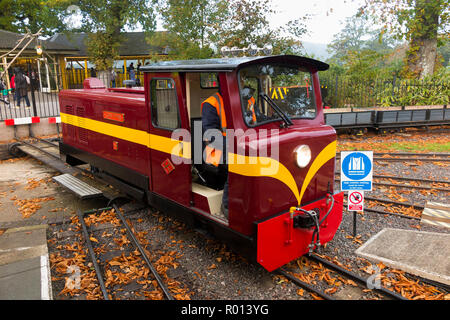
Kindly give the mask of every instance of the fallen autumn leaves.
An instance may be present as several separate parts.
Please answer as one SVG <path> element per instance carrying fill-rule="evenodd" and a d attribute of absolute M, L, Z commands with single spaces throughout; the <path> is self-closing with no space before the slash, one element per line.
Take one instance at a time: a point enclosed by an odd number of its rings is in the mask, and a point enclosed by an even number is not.
<path fill-rule="evenodd" d="M 157 282 L 153 280 L 150 271 L 146 266 L 138 250 L 130 251 L 130 241 L 126 238 L 125 229 L 118 228 L 122 225 L 112 209 L 96 215 L 92 214 L 86 217 L 85 221 L 88 226 L 94 226 L 105 223 L 112 224 L 114 231 L 103 231 L 101 237 L 91 235 L 91 240 L 99 247 L 93 248 L 99 258 L 104 253 L 119 251 L 120 254 L 107 260 L 98 258 L 98 262 L 102 261 L 103 277 L 111 299 L 122 299 L 126 296 L 119 296 L 121 292 L 129 291 L 133 293 L 126 297 L 130 298 L 133 294 L 135 299 L 141 298 L 146 299 L 159 300 L 164 299 L 163 293 L 159 288 Z M 87 249 L 81 245 L 80 227 L 78 217 L 74 216 L 71 222 L 71 229 L 77 232 L 77 236 L 80 240 L 72 244 L 60 245 L 55 248 L 66 252 L 66 254 L 59 253 L 50 255 L 51 269 L 60 276 L 52 278 L 56 281 L 65 279 L 64 289 L 59 292 L 58 296 L 74 297 L 81 296 L 89 300 L 103 299 L 92 263 L 86 261 Z M 176 260 L 180 255 L 175 251 L 167 251 L 158 250 L 151 254 L 147 249 L 150 243 L 147 237 L 147 231 L 139 232 L 134 232 L 160 276 L 164 279 L 175 299 L 182 300 L 190 299 L 189 290 L 176 280 L 169 278 L 167 271 L 178 267 Z M 72 285 L 73 274 L 71 272 L 74 268 L 70 266 L 78 267 L 80 279 L 78 287 Z M 128 290 L 127 286 L 133 289 Z"/>
<path fill-rule="evenodd" d="M 42 207 L 39 203 L 49 201 L 55 200 L 55 198 L 53 197 L 45 197 L 41 198 L 37 198 L 20 200 L 15 200 L 14 204 L 18 207 L 19 212 L 22 214 L 23 218 L 28 218 L 32 215 L 38 210 Z"/>
<path fill-rule="evenodd" d="M 359 259 L 367 265 L 358 269 L 370 275 L 375 275 L 375 277 L 383 286 L 400 294 L 404 297 L 411 300 L 450 300 L 450 295 L 443 292 L 434 286 L 420 283 L 419 280 L 413 280 L 408 277 L 404 271 L 387 268 L 382 262 L 375 265 L 363 259 Z M 341 276 L 337 273 L 325 267 L 320 263 L 315 262 L 302 257 L 287 265 L 291 270 L 292 275 L 302 281 L 312 285 L 317 285 L 319 281 L 326 283 L 329 287 L 324 290 L 327 295 L 332 295 L 339 291 L 342 286 L 349 285 L 355 287 L 359 286 L 354 281 Z M 336 257 L 332 258 L 325 256 L 320 256 L 351 272 L 351 266 L 347 266 L 339 262 Z M 303 296 L 305 290 L 299 289 L 296 294 Z M 311 294 L 314 300 L 322 300 L 318 296 Z M 282 276 L 276 275 L 281 281 L 288 281 Z M 364 287 L 363 292 L 370 292 L 370 289 Z M 379 297 L 374 298 L 379 300 Z"/>

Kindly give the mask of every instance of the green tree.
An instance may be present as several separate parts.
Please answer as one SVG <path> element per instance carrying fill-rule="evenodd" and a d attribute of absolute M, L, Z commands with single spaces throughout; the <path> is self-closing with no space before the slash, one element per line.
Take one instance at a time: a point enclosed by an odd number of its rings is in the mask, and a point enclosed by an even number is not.
<path fill-rule="evenodd" d="M 450 54 L 450 42 L 447 38 L 447 41 L 442 46 L 438 48 L 438 52 L 441 57 L 442 64 L 444 67 L 448 67 L 449 66 Z"/>
<path fill-rule="evenodd" d="M 216 38 L 216 42 L 219 47 L 223 46 L 243 48 L 253 44 L 261 47 L 268 42 L 270 35 L 269 21 L 267 15 L 275 12 L 271 7 L 271 0 L 230 0 L 225 15 L 225 19 L 217 29 Z"/>
<path fill-rule="evenodd" d="M 70 14 L 67 10 L 67 1 L 49 0 L 0 0 L 0 29 L 21 33 L 26 33 L 28 28 L 34 34 L 41 28 L 43 29 L 43 35 L 50 35 L 65 30 L 64 17 Z"/>
<path fill-rule="evenodd" d="M 369 26 L 369 21 L 367 16 L 355 15 L 345 19 L 344 29 L 335 35 L 333 41 L 329 44 L 328 50 L 332 55 L 328 60 L 331 66 L 329 74 L 329 77 L 344 76 L 350 79 L 364 79 L 366 80 L 385 77 L 388 78 L 399 75 L 402 64 L 396 53 L 398 53 L 396 47 L 400 44 L 391 36 L 384 33 L 382 29 L 377 29 Z"/>
<path fill-rule="evenodd" d="M 448 39 L 449 16 L 450 10 L 449 0 L 366 0 L 364 5 L 361 9 L 362 13 L 374 17 L 376 23 L 381 22 L 385 30 L 395 34 L 398 39 L 403 39 L 409 42 L 409 48 L 407 53 L 404 74 L 409 77 L 416 77 L 423 78 L 427 75 L 431 75 L 435 70 L 437 51 L 437 47 L 442 43 L 438 40 L 441 36 Z"/>
<path fill-rule="evenodd" d="M 305 22 L 309 19 L 309 15 L 302 16 L 296 19 L 290 21 L 285 25 L 276 29 L 272 29 L 268 19 L 269 15 L 275 13 L 272 0 L 230 0 L 228 4 L 225 21 L 219 27 L 217 32 L 215 44 L 219 47 L 225 46 L 242 48 L 254 45 L 261 47 L 270 44 L 273 46 L 273 54 L 299 54 L 302 50 L 301 41 L 299 40 L 307 31 Z"/>
<path fill-rule="evenodd" d="M 214 56 L 214 51 L 220 54 L 220 48 L 224 46 L 232 47 L 245 48 L 252 44 L 261 47 L 267 44 L 272 44 L 274 54 L 280 54 L 299 53 L 301 49 L 301 43 L 297 38 L 306 32 L 305 17 L 291 21 L 285 26 L 276 30 L 271 30 L 267 16 L 275 11 L 272 8 L 272 0 L 213 0 L 209 1 L 201 0 L 160 0 L 158 9 L 163 21 L 163 26 L 167 32 L 158 32 L 149 37 L 149 43 L 162 47 L 169 47 L 169 58 L 178 59 L 207 58 Z"/>
<path fill-rule="evenodd" d="M 368 37 L 367 36 L 370 30 L 368 26 L 367 19 L 356 15 L 345 19 L 345 24 L 342 30 L 334 35 L 332 42 L 328 46 L 328 52 L 332 54 L 332 58 L 334 59 L 336 63 L 343 63 L 343 59 L 347 56 L 349 51 L 358 51 L 362 50 L 365 45 L 366 41 L 363 39 Z"/>
<path fill-rule="evenodd" d="M 78 0 L 71 3 L 77 6 L 80 10 L 82 18 L 82 26 L 79 31 L 87 31 L 89 34 L 87 44 L 90 57 L 98 70 L 107 70 L 111 68 L 115 57 L 118 55 L 118 49 L 122 40 L 121 34 L 126 27 L 133 29 L 140 25 L 146 32 L 151 33 L 155 28 L 155 19 L 152 1 L 142 0 Z"/>
<path fill-rule="evenodd" d="M 227 1 L 221 0 L 212 0 L 208 1 L 204 0 L 160 0 L 158 3 L 158 11 L 162 18 L 164 29 L 168 32 L 161 32 L 155 33 L 148 39 L 150 43 L 157 46 L 170 48 L 168 57 L 178 59 L 205 58 L 211 57 L 213 53 L 212 46 L 215 31 L 223 20 L 224 14 L 227 8 Z"/>

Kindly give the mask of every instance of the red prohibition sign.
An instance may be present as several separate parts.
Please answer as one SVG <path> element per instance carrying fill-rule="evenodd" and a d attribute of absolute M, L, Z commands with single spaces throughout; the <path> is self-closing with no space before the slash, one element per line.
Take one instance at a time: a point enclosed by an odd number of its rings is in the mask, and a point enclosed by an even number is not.
<path fill-rule="evenodd" d="M 363 201 L 363 197 L 361 193 L 354 191 L 356 192 L 352 192 L 349 197 L 349 201 L 353 204 L 358 204 L 362 202 Z"/>

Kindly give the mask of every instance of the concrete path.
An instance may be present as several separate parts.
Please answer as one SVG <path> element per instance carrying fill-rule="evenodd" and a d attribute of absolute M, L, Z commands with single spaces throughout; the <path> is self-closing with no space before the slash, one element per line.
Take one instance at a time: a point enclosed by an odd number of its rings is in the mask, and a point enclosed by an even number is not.
<path fill-rule="evenodd" d="M 450 285 L 450 234 L 386 228 L 368 240 L 366 243 L 356 250 L 356 254 L 372 261 L 381 262 L 388 266 L 405 271 L 412 274 L 435 281 Z"/>
<path fill-rule="evenodd" d="M 0 235 L 0 300 L 48 300 L 52 299 L 51 278 L 47 245 L 46 231 L 47 225 L 32 226 L 8 229 Z"/>

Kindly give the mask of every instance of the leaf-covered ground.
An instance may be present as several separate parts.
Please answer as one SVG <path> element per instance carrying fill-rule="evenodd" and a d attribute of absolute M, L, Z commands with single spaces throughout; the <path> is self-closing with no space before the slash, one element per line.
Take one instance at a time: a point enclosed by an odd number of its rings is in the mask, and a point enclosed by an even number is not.
<path fill-rule="evenodd" d="M 450 153 L 450 134 L 447 132 L 439 133 L 429 132 L 425 132 L 413 129 L 410 129 L 403 133 L 390 134 L 386 135 L 380 135 L 370 134 L 362 136 L 341 135 L 338 140 L 338 151 L 355 150 L 363 151 L 364 150 L 378 152 L 415 152 L 419 153 L 434 152 Z"/>

